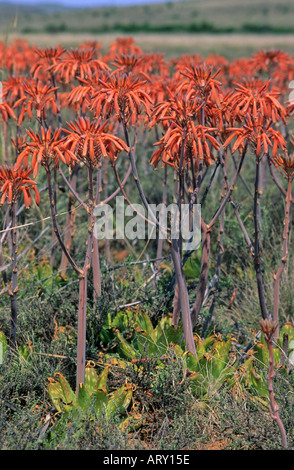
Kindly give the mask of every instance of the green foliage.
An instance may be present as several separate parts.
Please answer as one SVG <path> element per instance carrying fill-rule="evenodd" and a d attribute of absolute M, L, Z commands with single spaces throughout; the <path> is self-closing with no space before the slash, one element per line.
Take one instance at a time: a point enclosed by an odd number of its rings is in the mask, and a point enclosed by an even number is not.
<path fill-rule="evenodd" d="M 108 316 L 108 321 L 101 332 L 101 337 L 106 343 L 106 340 L 111 341 L 114 346 L 114 352 L 118 352 L 122 357 L 128 360 L 132 360 L 141 357 L 149 357 L 157 355 L 163 355 L 167 353 L 170 344 L 183 344 L 182 338 L 183 334 L 182 328 L 174 328 L 171 324 L 171 317 L 166 316 L 159 320 L 156 326 L 154 327 L 147 313 L 139 311 L 137 313 L 130 310 L 126 312 L 119 312 L 112 321 Z M 126 340 L 126 336 L 130 338 L 130 341 Z"/>
<path fill-rule="evenodd" d="M 38 9 L 27 6 L 20 6 L 18 25 L 19 31 L 26 33 L 35 33 L 46 32 L 52 34 L 67 32 L 77 33 L 82 32 L 92 33 L 121 32 L 130 33 L 134 32 L 163 33 L 185 32 L 192 33 L 228 33 L 232 32 L 253 33 L 291 33 L 291 22 L 293 7 L 289 0 L 284 4 L 278 6 L 272 0 L 266 4 L 257 4 L 250 0 L 241 5 L 235 0 L 217 4 L 211 0 L 199 3 L 186 0 L 184 9 L 181 2 L 168 2 L 164 5 L 140 5 L 129 7 L 121 7 L 111 8 L 107 7 L 93 8 L 74 9 L 62 8 L 51 12 L 47 10 L 43 11 L 40 5 Z M 4 31 L 8 22 L 14 18 L 15 12 L 8 4 L 2 6 L 2 12 L 0 24 Z M 213 18 L 210 11 L 214 12 Z"/>
<path fill-rule="evenodd" d="M 266 378 L 268 363 L 268 352 L 266 344 L 263 338 L 256 344 L 242 365 L 239 361 L 234 345 L 234 338 L 230 337 L 224 341 L 221 335 L 212 334 L 203 340 L 196 335 L 195 342 L 197 355 L 186 352 L 183 340 L 183 332 L 181 327 L 172 327 L 170 317 L 163 317 L 154 328 L 147 314 L 143 312 L 129 312 L 125 315 L 119 313 L 113 320 L 108 322 L 106 330 L 114 345 L 113 352 L 106 354 L 106 361 L 111 361 L 115 356 L 120 358 L 119 364 L 123 367 L 129 362 L 140 368 L 144 362 L 151 361 L 156 365 L 159 374 L 165 367 L 164 362 L 167 358 L 171 361 L 180 360 L 182 365 L 183 376 L 187 377 L 187 383 L 195 397 L 204 399 L 211 396 L 225 386 L 238 395 L 246 390 L 250 392 L 259 399 L 268 400 L 268 391 Z M 292 325 L 285 325 L 281 330 L 281 336 L 287 331 L 292 339 L 293 329 Z M 277 365 L 280 358 L 280 349 L 275 347 L 275 358 Z M 105 339 L 106 333 L 102 331 L 102 335 Z"/>
<path fill-rule="evenodd" d="M 88 365 L 85 370 L 85 382 L 79 386 L 77 393 L 74 392 L 66 378 L 60 373 L 55 374 L 57 380 L 50 378 L 50 382 L 48 386 L 48 392 L 52 402 L 57 411 L 61 413 L 66 419 L 74 418 L 78 415 L 86 412 L 93 411 L 95 415 L 100 417 L 104 415 L 109 419 L 113 418 L 116 414 L 125 414 L 132 400 L 132 384 L 125 384 L 116 390 L 109 392 L 107 385 L 107 381 L 109 366 L 106 366 L 98 376 L 94 367 Z M 125 419 L 121 423 L 122 427 L 124 424 Z"/>
<path fill-rule="evenodd" d="M 6 336 L 3 331 L 0 330 L 0 365 L 5 359 L 5 357 L 7 353 L 8 346 Z"/>

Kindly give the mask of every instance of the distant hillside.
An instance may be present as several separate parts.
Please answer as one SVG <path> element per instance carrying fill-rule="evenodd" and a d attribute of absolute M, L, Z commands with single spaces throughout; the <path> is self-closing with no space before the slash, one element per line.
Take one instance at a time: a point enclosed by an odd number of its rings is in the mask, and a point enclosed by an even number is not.
<path fill-rule="evenodd" d="M 17 7 L 6 3 L 0 3 L 0 34 L 4 35 L 12 29 L 19 33 L 39 33 L 44 32 L 52 34 L 61 32 L 82 33 L 97 33 L 116 32 L 120 33 L 153 32 L 161 33 L 168 32 L 198 32 L 227 33 L 235 32 L 242 33 L 294 33 L 294 0 L 283 0 L 279 3 L 275 0 L 200 0 L 184 1 L 149 4 L 125 7 L 75 8 L 68 8 L 57 5 L 21 6 Z"/>

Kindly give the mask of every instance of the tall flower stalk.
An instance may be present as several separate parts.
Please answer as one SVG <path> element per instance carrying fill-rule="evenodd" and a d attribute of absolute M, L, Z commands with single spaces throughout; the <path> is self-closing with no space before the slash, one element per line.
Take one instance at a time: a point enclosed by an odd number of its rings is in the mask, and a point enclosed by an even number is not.
<path fill-rule="evenodd" d="M 68 124 L 69 129 L 59 129 L 52 134 L 51 129 L 46 130 L 42 128 L 41 136 L 31 131 L 27 131 L 31 141 L 26 143 L 18 158 L 17 164 L 18 168 L 23 161 L 27 161 L 29 156 L 32 155 L 32 166 L 36 175 L 40 164 L 45 169 L 46 173 L 53 228 L 61 248 L 79 279 L 78 329 L 77 352 L 77 374 L 76 378 L 77 390 L 84 381 L 84 377 L 86 361 L 86 321 L 87 299 L 87 282 L 89 270 L 92 264 L 93 248 L 94 213 L 95 200 L 93 175 L 96 168 L 101 165 L 102 158 L 115 159 L 118 153 L 128 149 L 125 144 L 116 137 L 105 132 L 106 123 L 101 124 L 101 120 L 91 122 L 88 118 L 80 118 L 74 122 Z M 52 169 L 60 167 L 60 161 L 72 168 L 78 161 L 83 162 L 87 169 L 88 193 L 88 199 L 87 204 L 81 201 L 81 205 L 85 208 L 88 216 L 88 231 L 86 245 L 86 252 L 83 264 L 81 268 L 68 250 L 60 233 L 57 218 L 57 214 L 51 178 Z M 79 197 L 68 181 L 69 187 L 75 197 Z M 63 138 L 59 138 L 62 131 L 67 135 Z"/>
<path fill-rule="evenodd" d="M 271 411 L 271 415 L 273 419 L 276 423 L 279 429 L 281 438 L 282 446 L 284 449 L 288 449 L 287 435 L 282 421 L 279 414 L 279 407 L 275 399 L 273 384 L 274 379 L 275 375 L 275 367 L 273 347 L 273 337 L 278 325 L 277 323 L 270 319 L 264 319 L 260 321 L 261 328 L 263 333 L 267 344 L 269 355 L 269 368 L 267 376 L 269 396 L 270 402 Z"/>
<path fill-rule="evenodd" d="M 279 312 L 280 290 L 281 277 L 286 265 L 288 254 L 288 245 L 289 233 L 290 217 L 291 195 L 292 184 L 294 175 L 294 154 L 282 154 L 281 156 L 277 156 L 273 161 L 283 174 L 287 181 L 287 188 L 285 202 L 285 207 L 283 237 L 282 249 L 280 265 L 277 270 L 273 275 L 274 281 L 274 294 L 273 315 L 273 319 L 277 326 L 274 333 L 274 339 L 277 340 L 279 333 Z"/>
<path fill-rule="evenodd" d="M 242 127 L 230 129 L 233 131 L 224 143 L 226 148 L 235 137 L 236 139 L 232 148 L 232 154 L 238 149 L 243 149 L 245 145 L 250 147 L 254 152 L 256 164 L 254 189 L 253 206 L 254 236 L 253 241 L 249 243 L 251 253 L 253 256 L 256 277 L 259 302 L 262 318 L 265 320 L 269 317 L 265 293 L 262 269 L 262 260 L 261 256 L 262 252 L 260 244 L 260 222 L 259 218 L 260 210 L 260 165 L 264 154 L 267 156 L 271 150 L 272 158 L 276 158 L 279 149 L 286 150 L 286 142 L 280 132 L 274 129 L 270 120 L 254 107 L 251 114 L 247 116 Z M 243 224 L 239 224 L 244 233 L 246 239 L 250 239 Z M 252 99 L 253 103 L 256 107 L 256 101 Z M 272 107 L 275 105 L 270 101 Z M 276 108 L 280 111 L 280 106 Z M 251 96 L 249 102 L 251 104 Z"/>
<path fill-rule="evenodd" d="M 11 264 L 12 272 L 11 281 L 8 287 L 8 292 L 10 297 L 11 311 L 10 343 L 12 348 L 15 348 L 17 343 L 17 323 L 18 309 L 17 302 L 18 280 L 18 250 L 17 227 L 17 204 L 22 195 L 23 196 L 25 207 L 30 208 L 32 201 L 32 191 L 34 191 L 36 203 L 39 204 L 40 200 L 39 192 L 36 187 L 36 182 L 31 179 L 32 169 L 30 168 L 19 168 L 3 166 L 4 167 L 0 167 L 0 180 L 1 206 L 7 201 L 10 206 L 10 210 L 11 254 Z"/>
<path fill-rule="evenodd" d="M 77 361 L 77 391 L 79 388 L 80 384 L 84 383 L 84 377 L 86 361 L 86 321 L 87 299 L 87 282 L 88 274 L 93 262 L 93 267 L 96 271 L 94 275 L 96 295 L 100 289 L 96 281 L 100 279 L 100 272 L 99 253 L 98 246 L 94 246 L 99 242 L 94 239 L 94 227 L 95 221 L 94 212 L 95 202 L 94 179 L 94 169 L 100 171 L 103 158 L 108 158 L 113 161 L 116 160 L 118 153 L 124 150 L 128 152 L 128 147 L 118 138 L 111 134 L 107 133 L 107 121 L 103 125 L 100 120 L 91 122 L 89 118 L 79 118 L 74 122 L 68 123 L 69 129 L 65 129 L 66 136 L 63 141 L 64 148 L 74 156 L 78 160 L 84 163 L 87 169 L 88 183 L 88 202 L 87 206 L 88 220 L 88 231 L 84 263 L 79 275 L 79 303 L 78 326 Z"/>

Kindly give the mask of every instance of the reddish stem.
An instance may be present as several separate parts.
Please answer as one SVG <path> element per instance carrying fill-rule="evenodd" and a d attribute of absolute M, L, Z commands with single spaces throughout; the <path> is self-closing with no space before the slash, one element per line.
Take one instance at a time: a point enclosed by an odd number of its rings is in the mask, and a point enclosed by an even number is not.
<path fill-rule="evenodd" d="M 291 195 L 292 179 L 288 179 L 288 184 L 286 196 L 285 209 L 284 226 L 283 237 L 282 256 L 280 265 L 275 275 L 273 275 L 274 279 L 274 300 L 273 315 L 273 319 L 278 325 L 279 317 L 279 306 L 280 286 L 280 282 L 283 271 L 285 267 L 288 254 L 288 239 L 289 233 L 290 213 Z M 279 326 L 277 326 L 274 334 L 274 338 L 277 339 L 279 335 Z"/>

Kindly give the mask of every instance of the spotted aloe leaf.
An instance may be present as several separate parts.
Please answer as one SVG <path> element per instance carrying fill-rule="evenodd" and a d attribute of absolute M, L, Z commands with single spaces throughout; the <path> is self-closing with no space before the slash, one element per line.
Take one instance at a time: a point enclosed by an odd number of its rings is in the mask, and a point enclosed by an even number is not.
<path fill-rule="evenodd" d="M 116 334 L 119 344 L 118 344 L 120 352 L 122 353 L 124 357 L 130 360 L 133 359 L 135 359 L 137 354 L 136 350 L 126 341 L 122 334 L 118 331 L 117 330 Z"/>
<path fill-rule="evenodd" d="M 140 427 L 143 421 L 143 418 L 141 414 L 140 413 L 136 413 L 129 416 L 124 420 L 120 424 L 119 426 L 122 431 L 124 431 L 128 428 L 128 432 L 132 432 L 139 428 Z"/>
<path fill-rule="evenodd" d="M 60 383 L 53 381 L 48 386 L 47 390 L 51 400 L 54 406 L 58 412 L 62 412 L 63 410 L 62 402 L 63 392 Z"/>
<path fill-rule="evenodd" d="M 134 314 L 130 311 L 127 310 L 126 312 L 123 311 L 118 313 L 110 323 L 110 327 L 120 329 L 118 330 L 123 331 L 132 327 L 134 327 Z"/>
<path fill-rule="evenodd" d="M 214 343 L 216 341 L 216 337 L 213 335 L 211 335 L 204 339 L 202 339 L 198 336 L 196 336 L 195 341 L 196 349 L 198 356 L 198 357 L 207 352 L 208 352 L 210 348 Z"/>
<path fill-rule="evenodd" d="M 191 390 L 194 396 L 203 398 L 207 393 L 209 388 L 209 385 L 207 380 L 201 373 L 197 372 L 192 372 L 187 379 Z"/>
<path fill-rule="evenodd" d="M 133 343 L 137 350 L 138 348 L 138 353 L 144 356 L 144 357 L 148 357 L 153 356 L 159 354 L 159 349 L 154 339 L 150 334 L 145 331 L 136 331 L 136 332 L 135 336 L 134 334 Z"/>
<path fill-rule="evenodd" d="M 161 318 L 157 324 L 154 330 L 157 339 L 159 339 L 172 325 L 172 317 L 170 316 L 165 316 Z"/>
<path fill-rule="evenodd" d="M 91 401 L 93 394 L 95 397 L 95 406 L 96 408 L 98 397 L 103 398 L 103 402 L 105 401 L 103 397 L 107 397 L 107 384 L 108 372 L 109 368 L 108 366 L 103 369 L 99 376 L 98 375 L 94 367 L 88 366 L 85 369 L 85 379 L 84 384 L 80 386 L 78 394 L 78 405 L 83 409 L 85 409 L 91 405 Z"/>
<path fill-rule="evenodd" d="M 212 350 L 213 356 L 211 360 L 211 373 L 214 378 L 218 378 L 223 371 L 227 368 L 229 361 L 229 355 L 231 348 L 232 343 L 230 339 L 227 341 L 216 341 L 213 345 Z"/>
<path fill-rule="evenodd" d="M 90 395 L 94 392 L 98 380 L 98 376 L 96 371 L 94 367 L 89 367 L 89 366 L 85 368 L 85 374 L 84 387 Z"/>
<path fill-rule="evenodd" d="M 6 337 L 3 331 L 0 331 L 0 364 L 4 359 L 6 355 L 8 347 L 8 345 Z"/>
<path fill-rule="evenodd" d="M 245 388 L 249 389 L 255 393 L 257 393 L 261 397 L 268 398 L 268 388 L 266 378 L 259 374 L 256 369 L 255 364 L 256 360 L 254 356 L 249 356 L 244 363 L 242 367 L 243 370 L 242 379 L 241 381 L 245 387 Z"/>
<path fill-rule="evenodd" d="M 77 401 L 78 405 L 82 410 L 86 410 L 89 406 L 90 405 L 91 395 L 87 389 L 85 384 L 80 384 L 78 392 L 78 396 Z"/>
<path fill-rule="evenodd" d="M 97 389 L 101 389 L 105 390 L 106 393 L 107 391 L 107 382 L 109 370 L 109 366 L 106 366 L 102 371 L 98 377 L 95 387 L 96 391 Z"/>
<path fill-rule="evenodd" d="M 183 342 L 183 332 L 182 328 L 170 326 L 166 328 L 165 329 L 159 337 L 158 336 L 157 343 L 158 347 L 159 347 L 166 350 L 168 346 L 172 345 L 173 344 L 177 344 L 184 347 Z M 161 353 L 164 354 L 164 352 Z"/>
<path fill-rule="evenodd" d="M 64 376 L 60 373 L 58 373 L 59 383 L 60 383 L 64 398 L 69 405 L 71 403 L 76 404 L 76 396 L 69 383 Z"/>
<path fill-rule="evenodd" d="M 61 373 L 56 374 L 57 380 L 49 378 L 48 392 L 52 402 L 56 409 L 66 415 L 79 413 L 80 411 L 84 411 L 93 407 L 97 415 L 101 415 L 104 411 L 108 417 L 112 417 L 117 413 L 122 413 L 126 411 L 130 404 L 132 399 L 132 384 L 126 384 L 110 394 L 107 391 L 107 382 L 109 366 L 105 366 L 99 377 L 93 367 L 87 367 L 85 373 L 85 383 L 80 385 L 77 395 L 73 391 L 69 383 Z"/>
<path fill-rule="evenodd" d="M 62 374 L 59 373 L 55 375 L 58 377 L 58 381 L 52 378 L 49 379 L 50 382 L 47 389 L 51 400 L 56 409 L 60 412 L 68 412 L 78 405 L 77 398 L 75 394 L 71 388 L 68 382 Z"/>
<path fill-rule="evenodd" d="M 138 313 L 136 316 L 135 323 L 137 323 L 140 328 L 147 333 L 148 333 L 151 338 L 155 341 L 156 341 L 156 336 L 155 331 L 150 318 L 146 313 L 142 312 L 138 312 Z"/>
<path fill-rule="evenodd" d="M 111 394 L 110 394 L 108 398 L 107 413 L 108 417 L 113 417 L 116 413 L 121 412 L 121 413 L 125 412 L 130 404 L 132 397 L 132 385 L 130 384 L 126 384 L 121 387 L 117 390 Z"/>
<path fill-rule="evenodd" d="M 108 398 L 106 391 L 101 389 L 99 389 L 94 392 L 95 397 L 95 404 L 94 402 L 95 411 L 97 415 L 101 415 L 107 408 L 108 402 L 109 401 Z"/>

